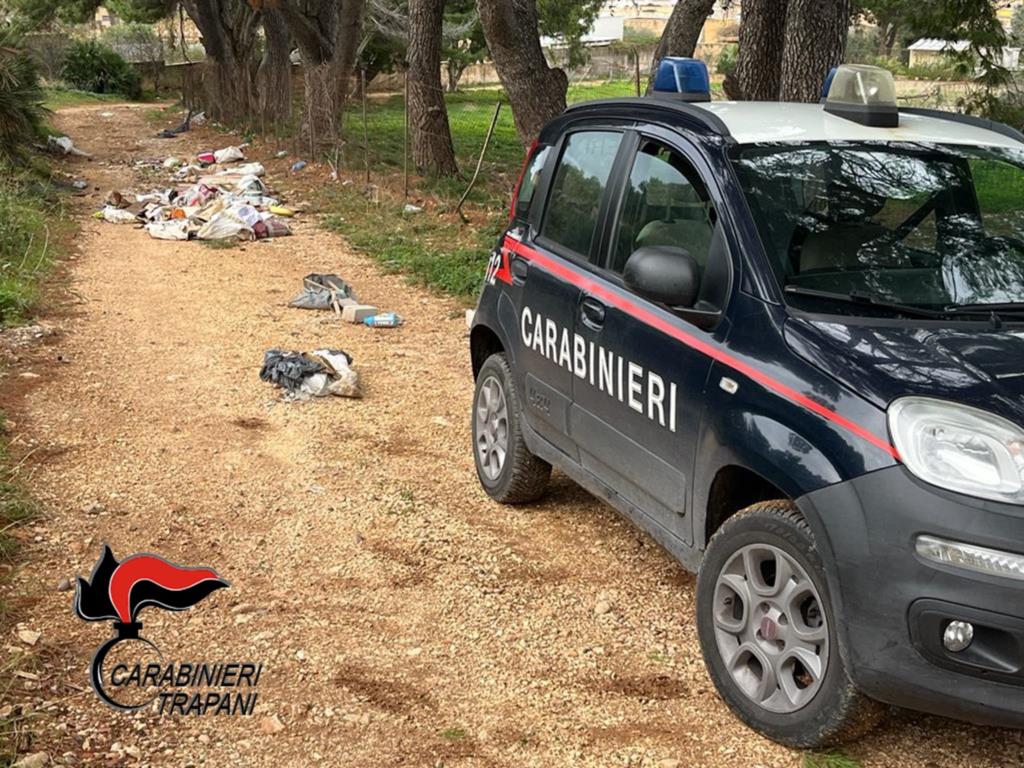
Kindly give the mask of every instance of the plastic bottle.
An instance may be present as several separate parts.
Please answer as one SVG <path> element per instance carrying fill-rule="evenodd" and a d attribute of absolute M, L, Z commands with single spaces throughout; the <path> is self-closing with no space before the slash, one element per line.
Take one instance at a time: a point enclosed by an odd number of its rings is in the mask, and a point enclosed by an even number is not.
<path fill-rule="evenodd" d="M 380 328 L 394 328 L 403 324 L 403 318 L 394 312 L 391 312 L 365 318 L 364 322 L 366 326 Z"/>

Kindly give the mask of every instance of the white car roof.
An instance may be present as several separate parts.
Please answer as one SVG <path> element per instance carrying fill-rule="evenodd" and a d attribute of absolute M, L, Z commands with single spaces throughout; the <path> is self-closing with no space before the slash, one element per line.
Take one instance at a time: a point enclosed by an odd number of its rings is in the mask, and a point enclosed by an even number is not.
<path fill-rule="evenodd" d="M 893 128 L 870 127 L 826 112 L 821 104 L 765 102 L 739 102 L 717 101 L 695 105 L 711 112 L 723 121 L 734 139 L 741 144 L 769 142 L 848 141 L 918 142 L 947 144 L 993 146 L 1024 149 L 1024 144 L 994 131 L 964 123 L 924 116 L 901 113 L 899 127 Z"/>

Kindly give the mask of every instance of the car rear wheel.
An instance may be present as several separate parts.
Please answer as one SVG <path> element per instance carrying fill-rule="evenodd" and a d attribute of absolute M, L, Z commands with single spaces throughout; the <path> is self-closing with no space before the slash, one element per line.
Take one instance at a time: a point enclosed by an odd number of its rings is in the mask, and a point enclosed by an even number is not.
<path fill-rule="evenodd" d="M 851 680 L 837 643 L 835 619 L 823 567 L 810 529 L 793 504 L 785 500 L 756 504 L 730 518 L 712 538 L 699 571 L 697 605 L 698 631 L 707 668 L 722 698 L 743 721 L 768 737 L 794 747 L 817 747 L 852 740 L 872 728 L 882 708 L 858 692 Z"/>
<path fill-rule="evenodd" d="M 473 431 L 474 453 L 478 477 L 485 491 L 497 501 L 510 504 L 531 502 L 539 498 L 545 491 L 551 474 L 551 465 L 530 453 L 523 438 L 521 424 L 524 417 L 519 399 L 512 381 L 511 369 L 503 352 L 490 356 L 482 367 L 477 378 L 473 412 Z"/>

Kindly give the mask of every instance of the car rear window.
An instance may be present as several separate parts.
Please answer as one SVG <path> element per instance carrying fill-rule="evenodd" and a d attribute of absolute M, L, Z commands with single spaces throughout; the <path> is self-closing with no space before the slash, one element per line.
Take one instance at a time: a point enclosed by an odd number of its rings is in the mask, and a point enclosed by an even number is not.
<path fill-rule="evenodd" d="M 580 131 L 569 136 L 557 168 L 541 232 L 543 238 L 581 256 L 588 257 L 597 226 L 600 205 L 621 140 L 621 133 L 602 131 Z"/>

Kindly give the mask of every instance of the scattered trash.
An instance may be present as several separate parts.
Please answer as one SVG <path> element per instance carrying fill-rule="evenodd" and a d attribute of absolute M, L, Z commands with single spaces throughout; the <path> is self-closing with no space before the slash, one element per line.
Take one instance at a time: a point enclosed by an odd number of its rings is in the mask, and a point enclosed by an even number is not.
<path fill-rule="evenodd" d="M 292 165 L 291 170 L 293 173 L 298 172 L 302 170 L 308 166 L 307 162 L 303 160 L 299 160 Z"/>
<path fill-rule="evenodd" d="M 196 235 L 197 239 L 204 240 L 220 240 L 232 238 L 251 239 L 255 236 L 253 230 L 239 217 L 235 211 L 227 210 L 221 210 L 199 229 Z"/>
<path fill-rule="evenodd" d="M 173 169 L 177 168 L 182 165 L 182 159 L 172 156 L 167 158 L 163 163 L 163 167 L 166 169 Z"/>
<path fill-rule="evenodd" d="M 269 208 L 270 213 L 279 216 L 290 218 L 294 217 L 297 213 L 288 207 L 271 205 Z"/>
<path fill-rule="evenodd" d="M 170 240 L 179 240 L 183 241 L 189 239 L 189 224 L 186 220 L 181 219 L 177 220 L 157 221 L 146 224 L 146 229 L 153 239 Z"/>
<path fill-rule="evenodd" d="M 243 152 L 239 147 L 234 146 L 230 146 L 216 151 L 214 154 L 215 162 L 219 164 L 226 164 L 236 162 L 240 162 L 245 160 L 245 156 Z"/>
<path fill-rule="evenodd" d="M 276 238 L 289 236 L 293 233 L 290 228 L 283 220 L 269 216 L 256 223 L 253 229 L 256 239 Z"/>
<path fill-rule="evenodd" d="M 471 329 L 475 318 L 475 310 L 467 309 L 465 315 L 467 329 Z"/>
<path fill-rule="evenodd" d="M 129 211 L 107 205 L 96 215 L 107 222 L 115 224 L 130 224 L 137 223 L 136 215 Z"/>
<path fill-rule="evenodd" d="M 190 127 L 199 127 L 206 124 L 207 120 L 205 112 L 201 112 L 193 116 L 192 116 L 189 122 Z"/>
<path fill-rule="evenodd" d="M 342 314 L 342 308 L 347 304 L 356 304 L 356 299 L 353 289 L 345 280 L 334 274 L 310 274 L 305 277 L 303 291 L 290 302 L 289 307 L 314 310 L 334 310 L 337 314 Z"/>
<path fill-rule="evenodd" d="M 282 159 L 288 156 L 288 152 L 285 150 L 281 150 L 275 154 L 275 158 L 280 159 Z"/>
<path fill-rule="evenodd" d="M 89 186 L 88 182 L 84 180 L 77 180 L 72 183 L 73 188 L 80 191 L 86 190 Z"/>
<path fill-rule="evenodd" d="M 410 203 L 409 203 L 404 206 L 403 211 L 404 213 L 409 214 L 419 213 L 423 211 L 423 208 Z"/>
<path fill-rule="evenodd" d="M 356 304 L 343 306 L 342 316 L 343 320 L 350 323 L 361 324 L 368 318 L 377 315 L 379 311 L 377 307 L 370 305 L 365 305 Z"/>
<path fill-rule="evenodd" d="M 47 148 L 52 152 L 56 154 L 77 156 L 84 157 L 90 157 L 90 155 L 74 146 L 72 139 L 67 136 L 50 136 L 47 141 Z"/>
<path fill-rule="evenodd" d="M 157 138 L 173 139 L 182 133 L 189 131 L 195 117 L 190 109 L 185 119 L 178 127 L 171 129 L 165 129 L 157 134 Z"/>
<path fill-rule="evenodd" d="M 105 119 L 113 118 L 115 116 L 113 112 L 107 111 L 99 113 L 99 116 Z"/>
<path fill-rule="evenodd" d="M 384 328 L 396 328 L 404 324 L 404 319 L 396 313 L 392 312 L 377 315 L 365 318 L 363 322 L 367 327 Z"/>
<path fill-rule="evenodd" d="M 210 152 L 198 154 L 196 158 L 200 165 L 205 167 L 213 164 L 217 162 L 215 153 Z"/>
<path fill-rule="evenodd" d="M 263 366 L 260 372 L 261 380 L 270 382 L 284 389 L 286 400 L 303 400 L 330 395 L 355 398 L 361 397 L 358 375 L 351 367 L 353 360 L 347 353 L 337 350 L 317 350 L 311 353 L 286 352 L 278 349 L 273 349 L 266 352 Z"/>

